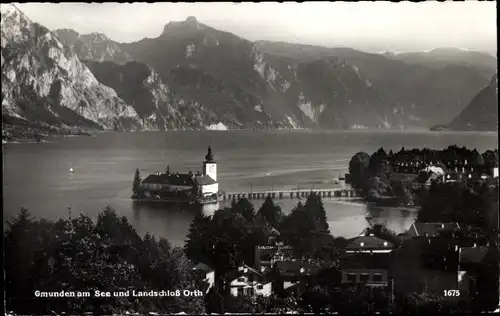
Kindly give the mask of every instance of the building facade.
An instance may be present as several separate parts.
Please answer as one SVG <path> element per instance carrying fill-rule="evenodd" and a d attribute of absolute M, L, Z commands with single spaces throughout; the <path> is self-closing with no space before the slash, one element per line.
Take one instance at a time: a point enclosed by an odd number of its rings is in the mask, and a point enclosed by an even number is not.
<path fill-rule="evenodd" d="M 212 153 L 211 147 L 209 147 L 208 152 L 203 163 L 203 172 L 198 172 L 194 173 L 190 172 L 183 174 L 171 172 L 169 166 L 164 173 L 157 172 L 146 177 L 141 183 L 140 190 L 146 195 L 156 196 L 157 195 L 179 195 L 203 197 L 208 197 L 219 194 L 219 185 L 217 181 L 217 164 Z"/>

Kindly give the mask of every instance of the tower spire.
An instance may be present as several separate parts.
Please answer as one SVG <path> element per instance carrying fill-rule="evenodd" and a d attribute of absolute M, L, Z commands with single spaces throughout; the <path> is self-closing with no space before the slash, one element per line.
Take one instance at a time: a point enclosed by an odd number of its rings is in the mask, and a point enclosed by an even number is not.
<path fill-rule="evenodd" d="M 208 148 L 208 152 L 206 156 L 205 157 L 206 161 L 209 162 L 213 161 L 214 157 L 212 153 L 212 150 L 210 145 Z"/>

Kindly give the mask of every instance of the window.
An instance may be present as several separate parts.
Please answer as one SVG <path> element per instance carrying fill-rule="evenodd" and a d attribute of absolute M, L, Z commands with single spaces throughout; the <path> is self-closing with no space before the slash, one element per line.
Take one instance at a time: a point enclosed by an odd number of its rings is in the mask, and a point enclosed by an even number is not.
<path fill-rule="evenodd" d="M 364 282 L 364 283 L 369 281 L 369 274 L 367 273 L 362 273 L 360 276 L 360 282 Z"/>
<path fill-rule="evenodd" d="M 258 290 L 262 290 L 263 289 L 263 285 L 258 285 L 257 288 Z"/>
<path fill-rule="evenodd" d="M 239 282 L 245 282 L 245 278 L 243 277 L 241 277 L 236 280 Z"/>
<path fill-rule="evenodd" d="M 243 295 L 244 291 L 244 289 L 242 288 L 238 288 L 237 290 L 237 294 L 238 296 Z"/>
<path fill-rule="evenodd" d="M 350 282 L 356 282 L 356 274 L 354 273 L 348 273 L 347 276 L 347 281 Z"/>
<path fill-rule="evenodd" d="M 374 273 L 373 276 L 373 281 L 376 282 L 381 282 L 382 280 L 382 274 L 380 273 Z"/>

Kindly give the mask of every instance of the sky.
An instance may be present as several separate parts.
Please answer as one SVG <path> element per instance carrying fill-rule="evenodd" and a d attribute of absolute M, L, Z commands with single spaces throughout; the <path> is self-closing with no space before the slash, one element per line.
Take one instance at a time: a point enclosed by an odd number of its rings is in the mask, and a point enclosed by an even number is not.
<path fill-rule="evenodd" d="M 70 28 L 82 34 L 94 32 L 101 32 L 117 42 L 130 42 L 137 41 L 145 37 L 153 38 L 159 36 L 168 22 L 185 20 L 189 16 L 195 16 L 200 22 L 221 30 L 230 32 L 252 41 L 259 40 L 272 40 L 332 47 L 345 46 L 370 51 L 413 51 L 430 50 L 437 47 L 453 47 L 491 52 L 496 52 L 496 1 L 487 1 L 445 2 L 427 1 L 418 3 L 406 2 L 397 3 L 385 2 L 357 2 L 255 3 L 139 3 L 126 4 L 112 3 L 25 3 L 17 5 L 29 18 L 51 29 Z"/>

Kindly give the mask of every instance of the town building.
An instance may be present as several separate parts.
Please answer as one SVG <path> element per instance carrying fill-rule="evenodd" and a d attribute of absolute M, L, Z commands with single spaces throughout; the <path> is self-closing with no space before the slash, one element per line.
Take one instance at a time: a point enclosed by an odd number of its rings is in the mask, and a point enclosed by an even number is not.
<path fill-rule="evenodd" d="M 447 230 L 451 230 L 460 229 L 459 223 L 430 223 L 414 222 L 409 229 L 406 235 L 411 238 L 416 237 L 437 237 L 441 231 Z"/>
<path fill-rule="evenodd" d="M 142 190 L 143 194 L 151 196 L 161 195 L 166 193 L 183 195 L 187 196 L 206 197 L 216 196 L 219 192 L 219 185 L 217 181 L 217 164 L 212 153 L 211 147 L 209 147 L 208 152 L 203 163 L 203 173 L 199 172 L 194 173 L 190 172 L 183 174 L 171 172 L 169 166 L 164 173 L 158 172 L 147 176 L 141 183 L 140 189 Z"/>
<path fill-rule="evenodd" d="M 283 261 L 297 259 L 300 257 L 297 253 L 292 247 L 279 242 L 278 242 L 273 245 L 262 245 L 256 246 L 255 251 L 255 268 L 263 273 L 270 271 L 275 263 L 279 261 Z"/>
<path fill-rule="evenodd" d="M 345 249 L 345 253 L 357 254 L 362 253 L 390 253 L 394 247 L 394 244 L 388 241 L 378 237 L 374 236 L 374 234 L 370 234 L 368 235 L 363 235 L 350 239 L 349 243 Z"/>
<path fill-rule="evenodd" d="M 431 171 L 425 172 L 427 171 L 422 171 L 411 183 L 412 190 L 417 191 L 421 189 L 422 188 L 428 188 L 432 185 L 433 181 L 439 181 L 440 179 L 439 175 Z"/>
<path fill-rule="evenodd" d="M 225 282 L 229 287 L 229 291 L 231 295 L 236 296 L 252 296 L 256 295 L 269 296 L 272 294 L 272 282 L 267 280 L 266 276 L 255 269 L 250 267 L 246 265 L 242 265 L 228 272 L 225 276 Z"/>
<path fill-rule="evenodd" d="M 363 284 L 369 286 L 388 286 L 390 277 L 391 255 L 395 245 L 388 241 L 371 234 L 367 236 L 361 236 L 351 239 L 340 259 L 341 283 L 358 284 Z"/>
<path fill-rule="evenodd" d="M 321 273 L 328 270 L 337 270 L 335 263 L 331 261 L 324 261 L 300 259 L 292 259 L 294 260 L 279 261 L 273 266 L 274 276 L 274 288 L 276 292 L 296 293 L 299 294 L 305 290 L 308 284 L 312 283 L 317 284 Z"/>

